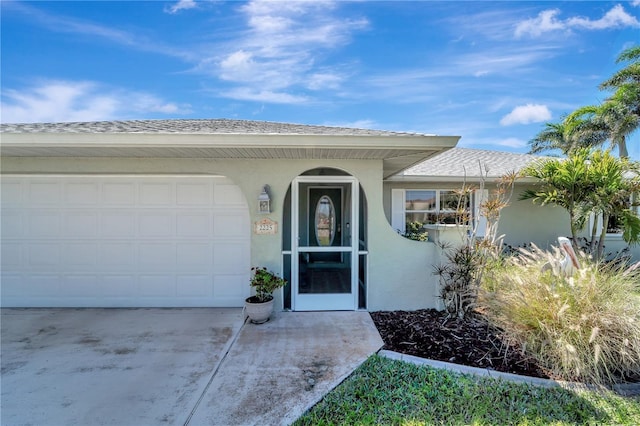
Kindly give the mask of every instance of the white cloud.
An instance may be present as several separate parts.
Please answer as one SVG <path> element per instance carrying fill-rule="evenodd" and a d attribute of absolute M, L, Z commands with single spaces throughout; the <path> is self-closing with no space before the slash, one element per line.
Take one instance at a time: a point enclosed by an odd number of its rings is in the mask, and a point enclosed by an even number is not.
<path fill-rule="evenodd" d="M 640 23 L 636 17 L 627 13 L 623 6 L 619 4 L 611 8 L 604 16 L 599 19 L 594 20 L 584 17 L 573 17 L 563 20 L 558 18 L 559 14 L 561 13 L 559 9 L 551 9 L 540 12 L 537 17 L 523 21 L 517 24 L 515 31 L 515 37 L 521 37 L 527 35 L 534 37 L 538 37 L 545 33 L 555 31 L 568 31 L 574 29 L 599 30 L 614 28 L 632 27 L 639 28 Z"/>
<path fill-rule="evenodd" d="M 597 20 L 592 20 L 582 17 L 575 17 L 567 20 L 567 25 L 570 27 L 580 27 L 591 30 L 599 30 L 611 28 L 632 27 L 640 27 L 640 23 L 637 18 L 627 13 L 624 9 L 622 5 L 618 4 L 610 10 L 601 18 Z"/>
<path fill-rule="evenodd" d="M 502 126 L 507 126 L 517 124 L 527 124 L 547 121 L 547 120 L 551 119 L 551 113 L 546 105 L 534 104 L 528 104 L 515 107 L 510 113 L 506 115 L 499 121 Z"/>
<path fill-rule="evenodd" d="M 147 93 L 105 88 L 95 82 L 81 81 L 46 81 L 22 90 L 9 89 L 3 90 L 0 105 L 0 120 L 4 123 L 39 122 L 99 121 L 121 118 L 130 118 L 132 114 L 145 115 L 157 113 L 164 114 L 184 114 L 190 112 L 189 106 L 180 106 Z"/>
<path fill-rule="evenodd" d="M 233 99 L 240 100 L 271 103 L 282 104 L 301 104 L 309 101 L 308 97 L 294 95 L 284 92 L 280 92 L 268 90 L 257 90 L 247 87 L 240 87 L 218 93 L 222 96 Z"/>
<path fill-rule="evenodd" d="M 364 129 L 378 129 L 382 127 L 375 121 L 370 119 L 363 119 L 347 122 L 328 122 L 324 124 L 328 126 L 341 127 L 353 128 Z"/>
<path fill-rule="evenodd" d="M 227 96 L 242 100 L 255 99 L 280 102 L 289 98 L 295 103 L 309 99 L 305 96 L 295 95 L 283 96 L 295 89 L 325 90 L 338 89 L 344 77 L 336 68 L 320 67 L 323 54 L 349 42 L 352 32 L 366 28 L 368 22 L 363 19 L 350 20 L 333 14 L 336 5 L 334 1 L 293 2 L 252 1 L 238 8 L 245 16 L 247 28 L 240 36 L 229 43 L 225 53 L 213 59 L 209 57 L 202 59 L 197 70 L 213 72 L 216 77 L 239 86 L 225 92 Z"/>
<path fill-rule="evenodd" d="M 119 29 L 90 21 L 53 13 L 34 7 L 26 2 L 11 1 L 13 2 L 2 2 L 2 6 L 25 15 L 32 21 L 54 32 L 75 34 L 85 37 L 94 37 L 104 39 L 117 44 L 142 51 L 153 52 L 185 59 L 191 59 L 190 52 L 182 48 L 176 48 L 162 43 L 156 38 L 141 36 L 133 32 Z"/>
<path fill-rule="evenodd" d="M 522 148 L 527 146 L 527 142 L 523 140 L 513 137 L 509 138 L 508 138 L 495 141 L 493 143 L 498 146 L 512 148 Z"/>
<path fill-rule="evenodd" d="M 340 85 L 344 78 L 343 76 L 335 73 L 327 72 L 317 72 L 309 75 L 307 83 L 307 87 L 312 90 L 337 89 Z"/>
<path fill-rule="evenodd" d="M 556 9 L 542 11 L 536 18 L 535 18 L 524 21 L 518 24 L 515 31 L 515 36 L 520 37 L 526 34 L 533 36 L 539 36 L 543 33 L 556 30 L 562 30 L 566 28 L 565 24 L 557 19 L 556 16 L 560 14 L 560 10 Z"/>
<path fill-rule="evenodd" d="M 195 0 L 179 0 L 179 1 L 171 6 L 169 6 L 165 7 L 165 12 L 172 14 L 174 14 L 182 10 L 186 10 L 196 8 L 198 6 Z"/>

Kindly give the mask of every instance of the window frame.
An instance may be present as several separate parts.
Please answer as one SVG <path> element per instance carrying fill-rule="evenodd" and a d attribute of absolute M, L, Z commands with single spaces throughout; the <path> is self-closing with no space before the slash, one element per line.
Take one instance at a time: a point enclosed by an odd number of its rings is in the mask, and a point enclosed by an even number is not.
<path fill-rule="evenodd" d="M 432 213 L 438 217 L 443 213 L 455 213 L 455 209 L 441 209 L 441 197 L 442 193 L 453 193 L 457 189 L 435 188 L 432 187 L 428 188 L 419 187 L 421 188 L 392 188 L 391 200 L 392 204 L 391 213 L 391 225 L 399 234 L 404 235 L 407 231 L 406 225 L 407 221 L 407 214 L 416 213 Z M 407 210 L 407 194 L 412 191 L 417 192 L 421 191 L 428 192 L 435 192 L 435 209 L 429 209 Z M 487 198 L 486 190 L 475 190 L 469 196 L 468 212 L 471 224 L 475 224 L 483 219 L 480 214 L 479 209 L 480 201 Z M 483 226 L 477 228 L 484 230 Z"/>

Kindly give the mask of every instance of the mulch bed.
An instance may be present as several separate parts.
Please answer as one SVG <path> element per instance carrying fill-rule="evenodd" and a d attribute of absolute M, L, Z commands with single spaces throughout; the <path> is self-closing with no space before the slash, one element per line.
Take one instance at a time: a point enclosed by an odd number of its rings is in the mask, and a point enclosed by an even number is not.
<path fill-rule="evenodd" d="M 498 330 L 490 326 L 481 314 L 477 313 L 467 320 L 446 319 L 446 313 L 433 310 L 419 310 L 417 311 L 389 311 L 371 312 L 371 316 L 384 342 L 384 349 L 425 358 L 476 367 L 492 369 L 498 371 L 543 378 L 550 377 L 534 360 L 523 355 L 519 347 L 509 344 Z"/>

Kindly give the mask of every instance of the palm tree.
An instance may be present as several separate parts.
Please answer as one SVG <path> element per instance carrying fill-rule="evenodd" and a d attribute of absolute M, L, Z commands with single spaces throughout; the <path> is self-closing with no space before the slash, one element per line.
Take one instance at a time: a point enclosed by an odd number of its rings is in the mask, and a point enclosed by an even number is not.
<path fill-rule="evenodd" d="M 600 84 L 600 90 L 614 90 L 613 94 L 606 99 L 602 104 L 586 106 L 578 109 L 566 117 L 559 123 L 547 123 L 544 129 L 529 142 L 531 146 L 530 153 L 537 153 L 548 150 L 559 149 L 566 155 L 571 153 L 583 147 L 600 147 L 609 141 L 611 147 L 618 147 L 620 158 L 628 158 L 627 140 L 629 136 L 640 128 L 640 46 L 634 46 L 622 52 L 616 62 L 632 62 L 625 67 L 619 70 L 611 77 Z"/>
<path fill-rule="evenodd" d="M 568 154 L 572 148 L 572 143 L 569 139 L 569 133 L 564 121 L 557 123 L 549 122 L 545 124 L 545 128 L 536 135 L 537 136 L 528 142 L 531 147 L 529 153 L 534 154 L 545 151 L 558 149 L 561 150 L 564 155 Z"/>
<path fill-rule="evenodd" d="M 602 257 L 604 249 L 604 243 L 610 221 L 615 217 L 620 217 L 623 230 L 622 236 L 624 241 L 630 244 L 637 244 L 640 240 L 640 219 L 629 204 L 632 194 L 640 189 L 640 181 L 638 175 L 634 173 L 632 178 L 626 173 L 633 170 L 633 164 L 624 158 L 616 158 L 607 151 L 594 151 L 589 157 L 589 180 L 593 190 L 585 201 L 585 210 L 590 210 L 597 218 L 599 214 L 602 219 L 602 226 L 595 255 L 597 259 Z M 595 241 L 596 237 L 594 228 L 591 241 Z"/>
<path fill-rule="evenodd" d="M 615 63 L 630 62 L 627 66 L 619 70 L 611 77 L 600 84 L 600 90 L 615 90 L 612 96 L 606 99 L 597 112 L 598 118 L 602 120 L 609 133 L 608 138 L 613 146 L 618 146 L 620 158 L 628 158 L 626 142 L 628 136 L 640 128 L 640 46 L 634 46 L 622 51 Z"/>
<path fill-rule="evenodd" d="M 541 184 L 534 189 L 527 189 L 520 196 L 521 200 L 530 199 L 538 205 L 554 204 L 566 209 L 569 214 L 570 228 L 574 249 L 578 251 L 577 242 L 579 231 L 583 228 L 589 215 L 593 214 L 595 219 L 602 217 L 602 225 L 597 248 L 594 254 L 597 258 L 602 257 L 607 230 L 610 219 L 617 216 L 621 219 L 623 230 L 622 239 L 631 245 L 640 242 L 640 218 L 628 203 L 632 194 L 640 191 L 640 176 L 636 172 L 631 178 L 627 173 L 633 170 L 634 165 L 627 160 L 614 157 L 607 151 L 596 151 L 592 152 L 588 149 L 579 149 L 570 153 L 567 159 L 549 159 L 530 165 L 522 171 L 524 175 L 537 178 Z M 591 246 L 593 246 L 596 238 L 597 226 L 592 231 Z"/>
<path fill-rule="evenodd" d="M 616 63 L 626 62 L 630 62 L 632 63 L 618 71 L 611 77 L 603 82 L 599 86 L 601 90 L 616 90 L 629 84 L 634 85 L 640 84 L 640 45 L 638 46 L 634 46 L 623 51 L 617 58 Z"/>
<path fill-rule="evenodd" d="M 569 154 L 568 159 L 547 159 L 532 164 L 523 169 L 522 175 L 537 178 L 541 184 L 534 189 L 528 189 L 521 193 L 519 199 L 524 200 L 530 199 L 536 204 L 544 205 L 554 204 L 565 209 L 569 214 L 570 229 L 574 250 L 578 250 L 577 242 L 579 232 L 584 226 L 584 215 L 581 214 L 583 205 L 593 191 L 588 178 L 589 172 L 588 161 L 590 152 L 586 149 L 581 149 Z"/>
<path fill-rule="evenodd" d="M 617 145 L 620 158 L 628 158 L 628 153 L 626 141 L 629 135 L 638 129 L 640 117 L 632 112 L 628 104 L 621 100 L 618 92 L 601 104 L 582 107 L 570 114 L 565 120 L 565 125 L 569 134 L 568 138 L 571 142 L 571 149 L 577 145 L 583 146 L 600 147 L 608 140 L 612 148 Z"/>

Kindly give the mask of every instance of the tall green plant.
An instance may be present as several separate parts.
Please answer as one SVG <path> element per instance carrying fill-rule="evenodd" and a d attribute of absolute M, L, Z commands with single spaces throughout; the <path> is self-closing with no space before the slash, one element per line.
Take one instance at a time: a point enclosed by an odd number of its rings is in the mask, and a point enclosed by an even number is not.
<path fill-rule="evenodd" d="M 627 202 L 640 190 L 640 182 L 635 165 L 626 159 L 616 158 L 607 151 L 598 150 L 591 152 L 585 148 L 572 153 L 567 159 L 548 159 L 525 168 L 522 173 L 538 179 L 541 183 L 537 188 L 526 190 L 520 195 L 520 199 L 530 199 L 539 205 L 554 204 L 567 210 L 569 214 L 570 226 L 573 247 L 577 250 L 578 234 L 592 214 L 594 219 L 591 235 L 591 248 L 598 241 L 594 254 L 598 258 L 602 257 L 609 223 L 612 217 L 616 216 L 622 218 L 623 232 L 623 239 L 630 244 L 640 243 L 640 219 Z M 598 236 L 597 225 L 600 219 L 602 227 Z"/>
<path fill-rule="evenodd" d="M 589 183 L 588 170 L 589 151 L 582 148 L 565 160 L 559 159 L 548 159 L 534 163 L 522 170 L 521 175 L 533 177 L 539 180 L 540 184 L 537 188 L 525 190 L 520 196 L 520 201 L 529 199 L 540 205 L 554 204 L 567 210 L 569 214 L 570 228 L 573 247 L 577 250 L 577 240 L 579 232 L 584 226 L 584 215 L 581 215 L 581 208 L 588 197 L 592 188 Z"/>
<path fill-rule="evenodd" d="M 588 177 L 592 190 L 589 194 L 585 203 L 585 211 L 592 211 L 596 216 L 600 216 L 602 224 L 595 256 L 601 259 L 604 249 L 604 244 L 610 220 L 615 216 L 621 217 L 622 221 L 624 241 L 630 244 L 640 243 L 640 219 L 627 202 L 632 199 L 634 193 L 640 192 L 640 181 L 637 175 L 631 176 L 633 166 L 627 159 L 619 159 L 613 156 L 607 151 L 595 151 L 589 157 Z M 596 236 L 595 226 L 592 230 L 591 242 L 595 244 Z"/>

